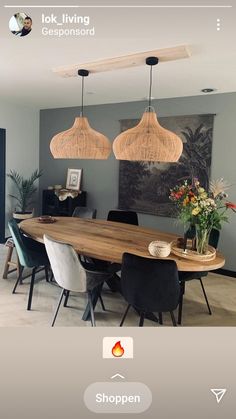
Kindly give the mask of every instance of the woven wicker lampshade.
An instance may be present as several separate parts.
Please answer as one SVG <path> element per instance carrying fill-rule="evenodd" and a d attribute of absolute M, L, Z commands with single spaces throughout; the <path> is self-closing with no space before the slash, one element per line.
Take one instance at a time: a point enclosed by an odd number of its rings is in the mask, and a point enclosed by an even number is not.
<path fill-rule="evenodd" d="M 145 111 L 139 123 L 136 127 L 127 130 L 117 136 L 113 143 L 113 149 L 116 159 L 122 160 L 139 161 L 177 162 L 178 161 L 183 149 L 183 144 L 180 138 L 172 132 L 162 127 L 159 123 L 155 112 Z"/>
<path fill-rule="evenodd" d="M 152 73 L 152 66 L 158 64 L 158 57 L 148 57 L 146 60 L 146 64 L 150 66 L 149 106 L 144 113 L 140 121 L 136 127 L 127 130 L 118 135 L 113 142 L 113 149 L 116 159 L 122 160 L 137 161 L 175 162 L 178 162 L 183 150 L 183 144 L 181 139 L 174 133 L 162 127 L 159 123 L 155 112 L 151 105 Z"/>
<path fill-rule="evenodd" d="M 109 157 L 111 150 L 111 143 L 107 137 L 91 128 L 86 117 L 83 116 L 83 101 L 84 79 L 90 73 L 86 70 L 79 70 L 78 73 L 82 78 L 82 105 L 81 116 L 75 118 L 72 128 L 57 134 L 51 139 L 50 148 L 51 152 L 54 158 L 75 159 L 106 159 Z"/>
<path fill-rule="evenodd" d="M 76 117 L 73 127 L 56 135 L 52 139 L 50 145 L 50 149 L 54 158 L 81 159 L 107 159 L 111 151 L 111 144 L 107 137 L 91 128 L 86 117 Z"/>

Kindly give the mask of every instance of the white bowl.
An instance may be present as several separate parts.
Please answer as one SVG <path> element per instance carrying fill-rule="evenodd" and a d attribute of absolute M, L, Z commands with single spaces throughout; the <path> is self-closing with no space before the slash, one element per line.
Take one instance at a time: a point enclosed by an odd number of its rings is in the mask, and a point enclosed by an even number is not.
<path fill-rule="evenodd" d="M 58 190 L 62 189 L 62 185 L 57 184 L 59 185 L 54 185 L 54 189 Z"/>
<path fill-rule="evenodd" d="M 150 254 L 155 257 L 160 257 L 160 258 L 169 256 L 169 255 L 171 251 L 171 244 L 167 242 L 156 240 L 158 241 L 153 241 L 149 244 L 148 249 Z"/>

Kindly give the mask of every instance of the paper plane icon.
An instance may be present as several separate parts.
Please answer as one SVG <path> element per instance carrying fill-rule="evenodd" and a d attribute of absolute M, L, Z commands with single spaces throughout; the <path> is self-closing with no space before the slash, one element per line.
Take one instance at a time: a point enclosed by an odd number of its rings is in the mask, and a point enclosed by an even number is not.
<path fill-rule="evenodd" d="M 225 394 L 227 390 L 228 389 L 211 389 L 211 391 L 215 396 L 218 404 L 219 403 L 220 403 Z"/>

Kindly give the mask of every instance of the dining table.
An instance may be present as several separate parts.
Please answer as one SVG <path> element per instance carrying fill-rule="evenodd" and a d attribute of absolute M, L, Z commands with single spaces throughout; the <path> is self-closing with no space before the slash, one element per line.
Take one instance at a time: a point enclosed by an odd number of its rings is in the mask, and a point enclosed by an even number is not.
<path fill-rule="evenodd" d="M 41 222 L 39 218 L 33 218 L 25 220 L 20 223 L 20 228 L 24 234 L 39 242 L 43 243 L 43 236 L 45 234 L 56 240 L 72 245 L 78 254 L 97 259 L 110 262 L 122 263 L 122 255 L 126 252 L 145 257 L 152 258 L 148 250 L 150 242 L 158 240 L 170 243 L 178 239 L 178 235 L 171 233 L 139 226 L 115 222 L 99 219 L 85 219 L 77 217 L 53 217 L 52 223 Z M 184 254 L 181 257 L 172 253 L 164 259 L 175 260 L 178 270 L 188 272 L 210 271 L 222 268 L 225 263 L 225 259 L 223 255 L 217 251 L 214 260 L 189 260 Z"/>
<path fill-rule="evenodd" d="M 158 240 L 170 243 L 176 240 L 178 235 L 144 227 L 99 219 L 87 219 L 76 217 L 52 217 L 51 222 L 43 220 L 39 217 L 25 220 L 20 223 L 20 228 L 23 233 L 33 239 L 41 243 L 44 243 L 43 235 L 47 235 L 53 239 L 72 245 L 78 254 L 92 258 L 104 261 L 122 264 L 122 258 L 125 251 L 137 255 L 150 258 L 155 258 L 149 254 L 148 247 L 150 242 Z M 164 259 L 174 260 L 179 271 L 189 271 L 194 272 L 215 270 L 222 267 L 225 263 L 223 255 L 217 251 L 214 260 L 208 261 L 188 260 L 185 256 L 181 257 L 172 253 Z M 94 310 L 97 303 L 100 290 L 94 289 L 92 299 Z M 88 304 L 82 318 L 85 322 L 90 319 L 90 311 Z M 146 313 L 146 318 L 155 322 L 159 321 L 154 313 Z"/>

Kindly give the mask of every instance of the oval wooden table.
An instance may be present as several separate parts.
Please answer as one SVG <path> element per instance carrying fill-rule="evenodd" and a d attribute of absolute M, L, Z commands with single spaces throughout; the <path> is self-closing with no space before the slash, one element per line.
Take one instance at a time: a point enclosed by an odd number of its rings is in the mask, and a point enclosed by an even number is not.
<path fill-rule="evenodd" d="M 176 239 L 176 235 L 146 228 L 137 226 L 103 220 L 91 219 L 83 219 L 75 217 L 54 217 L 57 222 L 50 224 L 40 223 L 37 218 L 25 220 L 20 223 L 20 227 L 22 231 L 33 239 L 43 243 L 43 235 L 46 234 L 55 239 L 61 241 L 71 244 L 76 249 L 77 253 L 103 260 L 120 263 L 122 262 L 122 256 L 124 252 L 129 252 L 141 256 L 152 258 L 148 251 L 148 246 L 151 241 L 158 240 L 162 240 L 170 242 Z M 167 259 L 175 260 L 179 271 L 189 271 L 193 272 L 214 270 L 222 267 L 226 263 L 224 258 L 218 251 L 214 260 L 204 262 L 189 260 L 177 256 L 171 253 Z"/>

